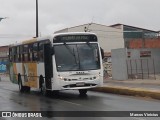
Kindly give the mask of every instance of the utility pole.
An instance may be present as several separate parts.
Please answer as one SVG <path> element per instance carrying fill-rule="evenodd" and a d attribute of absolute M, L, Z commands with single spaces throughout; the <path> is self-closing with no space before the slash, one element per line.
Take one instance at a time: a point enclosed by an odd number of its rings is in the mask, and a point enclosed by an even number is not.
<path fill-rule="evenodd" d="M 36 37 L 38 37 L 38 0 L 36 0 Z"/>

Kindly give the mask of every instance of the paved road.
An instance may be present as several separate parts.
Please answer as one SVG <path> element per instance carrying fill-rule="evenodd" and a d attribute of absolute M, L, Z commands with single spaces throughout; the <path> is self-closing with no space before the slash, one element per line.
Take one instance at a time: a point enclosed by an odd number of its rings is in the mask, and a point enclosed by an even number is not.
<path fill-rule="evenodd" d="M 10 81 L 1 81 L 0 84 L 0 105 L 1 111 L 54 111 L 160 111 L 160 101 L 158 100 L 154 100 L 149 98 L 133 97 L 103 93 L 89 91 L 87 96 L 83 97 L 80 97 L 78 91 L 62 91 L 58 96 L 46 97 L 42 96 L 39 92 L 38 90 L 32 90 L 31 93 L 23 93 L 23 94 L 18 92 L 18 86 L 9 82 Z M 103 120 L 159 120 L 159 118 L 155 118 L 131 117 L 127 118 L 127 117 L 120 118 L 114 117 L 101 117 L 99 118 L 95 117 L 75 118 L 63 117 L 53 118 L 56 120 L 76 120 L 74 119 L 83 120 L 81 119 L 88 120 L 98 120 L 96 119 Z M 5 118 L 4 120 L 11 120 L 14 118 Z M 50 118 L 45 118 L 48 119 L 52 119 Z M 17 119 L 16 117 L 15 120 Z"/>

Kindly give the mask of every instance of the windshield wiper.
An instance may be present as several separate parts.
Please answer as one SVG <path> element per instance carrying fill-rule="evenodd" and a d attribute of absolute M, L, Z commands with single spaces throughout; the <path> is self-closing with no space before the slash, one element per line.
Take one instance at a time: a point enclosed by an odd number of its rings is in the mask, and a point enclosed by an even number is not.
<path fill-rule="evenodd" d="M 73 52 L 68 45 L 64 42 L 64 45 L 71 54 L 73 57 L 74 55 L 75 63 L 78 64 L 77 61 L 76 55 L 75 54 L 74 49 L 73 47 Z"/>

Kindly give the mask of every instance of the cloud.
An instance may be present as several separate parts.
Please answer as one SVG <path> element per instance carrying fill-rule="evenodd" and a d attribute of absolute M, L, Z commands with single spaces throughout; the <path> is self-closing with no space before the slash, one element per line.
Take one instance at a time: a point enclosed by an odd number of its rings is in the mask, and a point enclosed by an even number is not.
<path fill-rule="evenodd" d="M 54 31 L 66 28 L 67 26 L 64 24 L 58 23 L 60 24 L 48 24 L 46 27 L 47 33 L 51 34 L 55 33 L 52 31 Z M 44 33 L 45 33 L 45 32 L 44 31 Z"/>
<path fill-rule="evenodd" d="M 153 30 L 159 30 L 159 25 L 160 17 L 158 11 L 160 11 L 160 6 L 159 8 L 160 1 L 156 0 L 99 0 L 80 0 L 82 1 L 74 0 L 38 0 L 39 6 L 39 32 L 43 35 L 49 34 L 61 29 L 91 22 L 108 25 L 119 23 L 126 24 Z M 25 36 L 32 38 L 35 34 L 36 27 L 35 10 L 36 0 L 0 0 L 0 17 L 10 17 L 0 22 L 0 41 L 5 41 L 5 43 L 12 41 L 15 41 L 16 37 L 11 36 L 16 33 L 17 39 L 22 38 L 22 36 L 27 37 Z M 1 34 L 9 35 L 7 36 L 4 39 Z"/>

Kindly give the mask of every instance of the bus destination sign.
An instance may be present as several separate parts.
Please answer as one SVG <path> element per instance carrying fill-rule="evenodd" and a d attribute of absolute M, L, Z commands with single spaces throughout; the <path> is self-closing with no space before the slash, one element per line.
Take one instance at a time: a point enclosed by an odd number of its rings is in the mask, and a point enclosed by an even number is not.
<path fill-rule="evenodd" d="M 53 41 L 54 43 L 69 42 L 96 42 L 97 41 L 97 37 L 94 35 L 64 35 L 62 36 L 56 36 Z"/>
<path fill-rule="evenodd" d="M 63 41 L 64 39 L 64 41 L 75 40 L 73 41 L 82 40 L 86 40 L 86 42 L 89 38 L 89 36 L 81 36 L 77 35 L 79 36 L 64 36 L 60 39 Z"/>

